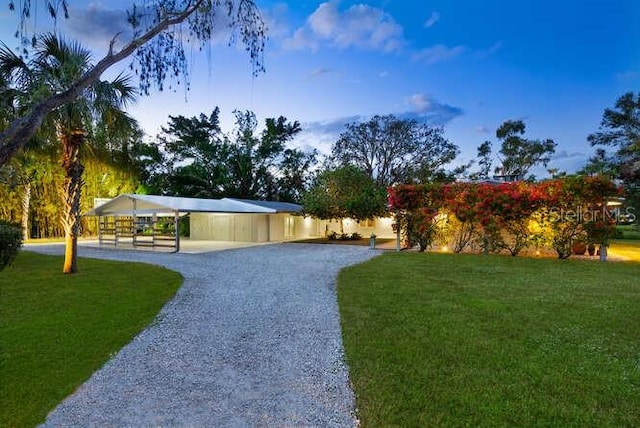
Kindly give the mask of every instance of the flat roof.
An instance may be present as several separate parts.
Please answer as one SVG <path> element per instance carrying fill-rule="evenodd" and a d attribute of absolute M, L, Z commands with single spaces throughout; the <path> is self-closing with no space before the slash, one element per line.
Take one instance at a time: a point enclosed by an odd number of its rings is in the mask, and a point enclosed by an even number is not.
<path fill-rule="evenodd" d="M 273 201 L 259 201 L 229 198 L 217 199 L 207 199 L 165 196 L 153 195 L 123 194 L 95 207 L 84 214 L 86 216 L 127 215 L 135 215 L 170 213 L 206 212 L 211 213 L 254 213 L 271 214 L 283 212 L 290 213 L 301 212 L 302 207 L 297 204 Z"/>

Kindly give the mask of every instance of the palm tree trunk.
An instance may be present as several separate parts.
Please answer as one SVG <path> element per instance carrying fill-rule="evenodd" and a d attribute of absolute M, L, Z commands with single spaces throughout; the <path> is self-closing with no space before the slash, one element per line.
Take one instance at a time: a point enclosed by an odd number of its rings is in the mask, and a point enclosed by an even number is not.
<path fill-rule="evenodd" d="M 65 171 L 65 177 L 63 187 L 63 199 L 64 209 L 61 221 L 65 234 L 65 257 L 63 269 L 63 273 L 77 273 L 77 241 L 80 225 L 80 204 L 81 192 L 83 185 L 83 180 L 82 176 L 84 168 L 80 160 L 79 154 L 81 145 L 84 141 L 84 133 L 81 131 L 75 131 L 70 134 L 66 134 L 61 137 L 63 149 L 63 154 L 62 165 Z"/>
<path fill-rule="evenodd" d="M 23 231 L 23 241 L 26 242 L 29 238 L 30 234 L 28 228 L 29 217 L 29 213 L 31 194 L 31 182 L 27 181 L 24 186 L 24 192 L 22 196 L 22 212 L 21 223 Z"/>

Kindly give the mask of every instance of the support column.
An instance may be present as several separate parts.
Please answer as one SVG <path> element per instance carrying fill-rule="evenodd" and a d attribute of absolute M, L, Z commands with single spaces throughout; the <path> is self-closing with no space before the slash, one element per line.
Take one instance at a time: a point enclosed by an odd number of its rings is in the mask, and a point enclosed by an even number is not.
<path fill-rule="evenodd" d="M 175 210 L 174 215 L 174 219 L 175 239 L 175 252 L 179 252 L 180 250 L 180 244 L 179 223 L 179 212 Z"/>

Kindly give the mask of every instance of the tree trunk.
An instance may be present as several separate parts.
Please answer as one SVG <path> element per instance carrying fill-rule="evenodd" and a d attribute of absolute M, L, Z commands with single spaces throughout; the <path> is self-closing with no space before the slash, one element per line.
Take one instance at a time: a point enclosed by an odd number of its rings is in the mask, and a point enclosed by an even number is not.
<path fill-rule="evenodd" d="M 63 273 L 77 273 L 77 242 L 80 226 L 80 205 L 81 191 L 84 183 L 82 177 L 84 169 L 79 156 L 80 148 L 84 140 L 84 133 L 81 131 L 74 131 L 70 134 L 66 134 L 61 137 L 63 149 L 63 154 L 62 165 L 65 171 L 65 177 L 63 187 L 63 215 L 61 221 L 65 234 L 65 257 L 63 269 Z"/>
<path fill-rule="evenodd" d="M 31 194 L 31 182 L 27 181 L 24 186 L 24 192 L 22 196 L 22 212 L 21 223 L 23 231 L 23 242 L 26 242 L 30 236 L 28 227 L 29 217 L 29 213 Z"/>

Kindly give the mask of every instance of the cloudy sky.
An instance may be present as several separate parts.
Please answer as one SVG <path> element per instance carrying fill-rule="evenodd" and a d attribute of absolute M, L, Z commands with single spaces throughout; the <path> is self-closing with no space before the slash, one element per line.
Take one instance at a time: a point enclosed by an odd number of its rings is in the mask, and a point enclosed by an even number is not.
<path fill-rule="evenodd" d="M 216 105 L 222 109 L 223 125 L 230 131 L 233 109 L 253 110 L 260 120 L 281 115 L 300 122 L 304 130 L 294 145 L 315 147 L 325 152 L 348 122 L 368 120 L 374 114 L 393 114 L 445 127 L 445 135 L 462 149 L 460 162 L 474 159 L 477 145 L 488 139 L 495 142 L 495 129 L 508 118 L 525 120 L 528 138 L 554 139 L 559 145 L 551 166 L 571 172 L 582 166 L 593 150 L 586 141 L 586 136 L 597 129 L 604 110 L 626 91 L 640 91 L 640 0 L 482 0 L 469 1 L 435 0 L 409 1 L 375 0 L 283 1 L 256 0 L 270 31 L 265 56 L 266 72 L 254 78 L 246 54 L 221 42 L 203 55 L 191 54 L 191 91 L 180 88 L 142 99 L 131 111 L 151 136 L 167 121 L 168 115 L 209 113 Z M 58 25 L 62 31 L 96 50 L 104 48 L 122 22 L 127 1 L 119 0 L 100 3 L 72 2 L 71 19 Z M 15 28 L 15 19 L 5 11 L 0 16 L 2 28 Z"/>

